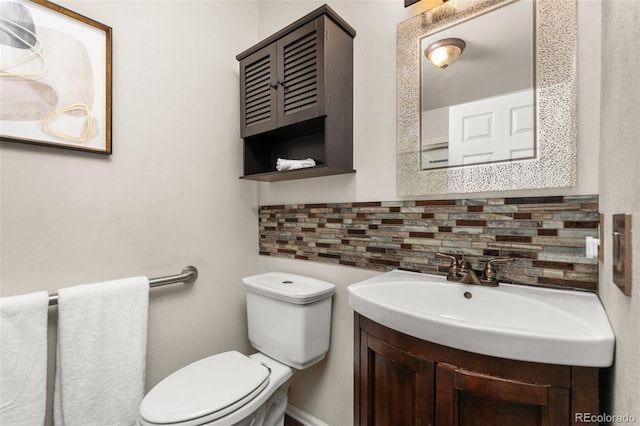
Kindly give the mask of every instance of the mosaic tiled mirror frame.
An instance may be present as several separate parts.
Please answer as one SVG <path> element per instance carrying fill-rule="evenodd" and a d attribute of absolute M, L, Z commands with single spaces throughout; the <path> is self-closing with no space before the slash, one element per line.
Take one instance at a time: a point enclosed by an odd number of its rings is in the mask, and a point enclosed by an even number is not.
<path fill-rule="evenodd" d="M 577 179 L 577 0 L 536 0 L 536 115 L 538 157 L 536 159 L 420 171 L 420 38 L 445 27 L 515 1 L 535 1 L 531 0 L 450 0 L 442 5 L 400 23 L 397 29 L 397 190 L 400 196 L 566 187 L 575 185 Z"/>

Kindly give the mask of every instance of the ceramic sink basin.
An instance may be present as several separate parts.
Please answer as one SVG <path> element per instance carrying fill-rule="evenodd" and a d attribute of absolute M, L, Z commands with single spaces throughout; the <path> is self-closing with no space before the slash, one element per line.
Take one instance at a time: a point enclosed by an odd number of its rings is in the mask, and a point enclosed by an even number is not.
<path fill-rule="evenodd" d="M 450 282 L 445 277 L 397 270 L 348 286 L 349 305 L 358 313 L 387 327 L 424 340 L 463 350 L 504 358 L 527 361 L 578 366 L 604 367 L 612 365 L 615 338 L 602 304 L 595 294 L 575 291 L 548 289 L 501 283 L 499 287 L 488 287 Z"/>

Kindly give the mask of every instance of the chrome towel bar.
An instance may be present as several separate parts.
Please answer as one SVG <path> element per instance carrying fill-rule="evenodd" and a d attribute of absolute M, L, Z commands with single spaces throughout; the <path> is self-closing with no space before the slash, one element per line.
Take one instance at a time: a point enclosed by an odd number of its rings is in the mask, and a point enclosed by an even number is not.
<path fill-rule="evenodd" d="M 181 282 L 186 284 L 194 282 L 197 278 L 198 274 L 197 268 L 193 266 L 186 266 L 180 274 L 161 277 L 153 278 L 149 280 L 150 288 L 162 286 Z M 49 306 L 53 306 L 58 304 L 58 294 L 56 293 L 49 296 Z"/>

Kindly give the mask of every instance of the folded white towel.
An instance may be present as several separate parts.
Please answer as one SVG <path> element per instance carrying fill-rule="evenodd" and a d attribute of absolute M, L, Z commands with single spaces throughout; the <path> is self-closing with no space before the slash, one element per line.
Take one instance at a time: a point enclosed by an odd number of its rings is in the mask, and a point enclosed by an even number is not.
<path fill-rule="evenodd" d="M 5 297 L 0 300 L 0 424 L 20 426 L 44 425 L 46 402 L 47 338 L 48 293 L 44 291 L 20 296 Z"/>
<path fill-rule="evenodd" d="M 282 171 L 299 169 L 311 167 L 315 167 L 316 163 L 312 158 L 302 159 L 304 160 L 298 160 L 286 159 L 278 158 L 276 168 L 278 171 Z"/>
<path fill-rule="evenodd" d="M 149 284 L 145 276 L 72 287 L 59 290 L 58 305 L 58 331 L 57 364 L 54 394 L 54 423 L 58 426 L 120 426 L 135 425 L 139 405 L 144 395 Z"/>

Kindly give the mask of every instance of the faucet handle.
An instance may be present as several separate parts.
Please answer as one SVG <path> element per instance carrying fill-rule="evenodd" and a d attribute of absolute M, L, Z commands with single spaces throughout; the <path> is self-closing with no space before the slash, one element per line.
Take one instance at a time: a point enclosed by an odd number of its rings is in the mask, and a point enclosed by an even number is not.
<path fill-rule="evenodd" d="M 497 274 L 495 268 L 493 268 L 493 264 L 500 263 L 505 263 L 514 261 L 514 257 L 502 257 L 498 258 L 493 258 L 488 260 L 485 267 L 483 271 L 483 280 L 488 281 L 496 281 Z"/>
<path fill-rule="evenodd" d="M 469 261 L 465 261 L 464 258 L 464 256 L 460 262 L 460 264 L 459 268 L 461 272 L 467 272 L 471 270 L 472 270 L 472 265 Z"/>
<path fill-rule="evenodd" d="M 435 254 L 436 258 L 437 257 L 449 259 L 451 260 L 451 263 L 449 267 L 449 276 L 453 276 L 455 277 L 459 276 L 459 269 L 460 267 L 458 259 L 455 256 L 448 254 L 437 252 Z"/>

